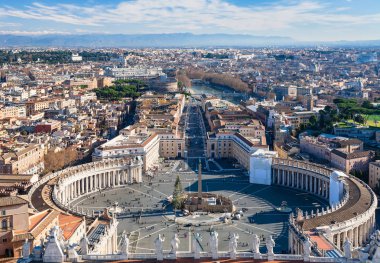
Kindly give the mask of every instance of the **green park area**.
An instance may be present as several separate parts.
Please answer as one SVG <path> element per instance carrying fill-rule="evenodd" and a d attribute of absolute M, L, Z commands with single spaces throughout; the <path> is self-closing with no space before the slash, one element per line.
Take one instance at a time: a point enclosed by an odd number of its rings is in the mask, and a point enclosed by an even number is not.
<path fill-rule="evenodd" d="M 363 116 L 365 120 L 365 124 L 371 127 L 380 127 L 380 115 L 363 115 Z"/>
<path fill-rule="evenodd" d="M 343 128 L 350 127 L 355 124 L 358 125 L 365 125 L 371 127 L 376 127 L 380 128 L 380 108 L 368 101 L 364 101 L 356 99 L 337 98 L 333 101 L 337 108 L 333 108 L 327 105 L 324 110 L 319 111 L 319 118 L 312 116 L 310 119 L 308 124 L 302 124 L 297 131 L 297 134 L 305 130 L 314 131 L 317 133 L 333 133 L 333 127 L 336 126 Z"/>
<path fill-rule="evenodd" d="M 96 89 L 95 92 L 98 98 L 101 99 L 115 100 L 119 100 L 123 98 L 136 98 L 140 96 L 141 95 L 140 90 L 147 86 L 146 85 L 145 83 L 139 80 L 131 79 L 128 79 L 124 80 L 118 80 L 114 81 L 112 86 L 101 88 Z"/>

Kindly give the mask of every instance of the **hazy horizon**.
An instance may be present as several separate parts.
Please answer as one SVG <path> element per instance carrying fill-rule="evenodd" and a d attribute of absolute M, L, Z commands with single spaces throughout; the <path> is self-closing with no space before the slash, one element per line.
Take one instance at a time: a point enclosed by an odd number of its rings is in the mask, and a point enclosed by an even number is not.
<path fill-rule="evenodd" d="M 332 1 L 324 0 L 230 0 L 163 0 L 159 1 L 151 0 L 76 0 L 56 1 L 38 0 L 34 1 L 26 0 L 15 1 L 3 0 L 0 6 L 0 35 L 20 35 L 24 36 L 47 35 L 116 34 L 131 35 L 186 33 L 198 35 L 207 34 L 241 34 L 255 36 L 267 36 L 288 37 L 298 41 L 317 41 L 321 42 L 340 41 L 363 41 L 380 39 L 380 1 L 372 0 L 336 0 Z"/>

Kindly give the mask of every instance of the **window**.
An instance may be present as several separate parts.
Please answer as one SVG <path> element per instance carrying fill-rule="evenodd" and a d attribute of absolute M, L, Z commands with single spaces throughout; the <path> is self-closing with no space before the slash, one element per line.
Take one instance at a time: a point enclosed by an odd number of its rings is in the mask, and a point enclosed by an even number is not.
<path fill-rule="evenodd" d="M 6 215 L 6 210 L 2 210 L 2 215 Z"/>
<path fill-rule="evenodd" d="M 8 224 L 7 223 L 7 219 L 3 219 L 2 222 L 2 229 L 7 229 Z"/>

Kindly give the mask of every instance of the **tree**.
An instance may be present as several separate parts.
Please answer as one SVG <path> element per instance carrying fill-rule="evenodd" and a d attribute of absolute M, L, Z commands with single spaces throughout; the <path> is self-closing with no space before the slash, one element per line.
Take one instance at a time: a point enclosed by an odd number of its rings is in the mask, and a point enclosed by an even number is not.
<path fill-rule="evenodd" d="M 375 108 L 374 107 L 370 101 L 366 100 L 364 101 L 363 102 L 361 106 L 364 108 L 371 109 Z"/>
<path fill-rule="evenodd" d="M 317 123 L 318 121 L 315 115 L 311 116 L 309 119 L 309 123 L 311 127 L 317 128 Z"/>
<path fill-rule="evenodd" d="M 145 86 L 145 84 L 138 80 L 118 80 L 114 81 L 114 86 L 95 89 L 95 92 L 98 98 L 101 99 L 119 100 L 123 98 L 129 97 L 136 98 L 140 96 L 140 92 L 138 92 L 139 88 Z"/>
<path fill-rule="evenodd" d="M 360 114 L 356 114 L 354 117 L 354 121 L 359 122 L 357 123 L 364 124 L 365 122 L 365 118 Z"/>
<path fill-rule="evenodd" d="M 178 174 L 174 185 L 173 198 L 172 204 L 174 208 L 178 209 L 182 209 L 183 205 L 184 197 L 182 184 L 180 179 Z"/>
<path fill-rule="evenodd" d="M 77 160 L 78 157 L 76 148 L 72 147 L 70 147 L 65 149 L 58 152 L 55 152 L 51 150 L 44 156 L 44 165 L 45 167 L 44 174 L 54 171 L 60 170 L 74 161 Z"/>

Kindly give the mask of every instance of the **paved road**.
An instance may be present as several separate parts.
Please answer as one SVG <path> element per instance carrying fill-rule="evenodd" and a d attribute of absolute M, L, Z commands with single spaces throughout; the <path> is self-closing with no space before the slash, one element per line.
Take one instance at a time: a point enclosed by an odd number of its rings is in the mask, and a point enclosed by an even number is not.
<path fill-rule="evenodd" d="M 206 131 L 205 127 L 201 113 L 200 107 L 196 101 L 191 98 L 188 105 L 187 119 L 186 130 L 186 136 L 187 140 L 186 141 L 188 154 L 187 155 L 188 158 L 186 160 L 188 164 L 193 170 L 197 170 L 199 160 L 201 160 L 203 169 L 208 167 L 205 161 L 206 151 L 205 153 L 206 147 Z"/>

